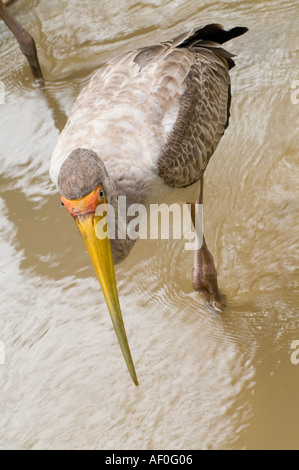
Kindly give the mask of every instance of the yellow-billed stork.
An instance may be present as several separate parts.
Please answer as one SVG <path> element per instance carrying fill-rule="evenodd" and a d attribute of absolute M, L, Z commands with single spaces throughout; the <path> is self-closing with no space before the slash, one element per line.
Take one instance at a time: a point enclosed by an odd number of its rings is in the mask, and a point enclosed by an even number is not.
<path fill-rule="evenodd" d="M 128 237 L 110 239 L 104 234 L 96 234 L 96 226 L 104 215 L 96 212 L 99 204 L 108 204 L 116 209 L 119 196 L 125 196 L 127 206 L 133 203 L 139 203 L 148 207 L 151 203 L 185 201 L 202 203 L 203 175 L 206 167 L 228 125 L 231 96 L 229 71 L 233 66 L 232 54 L 221 47 L 223 43 L 246 32 L 246 27 L 236 27 L 227 31 L 219 24 L 209 24 L 160 44 L 127 52 L 112 60 L 96 72 L 79 95 L 66 125 L 59 138 L 51 159 L 50 175 L 61 195 L 62 202 L 74 219 L 86 246 L 99 279 L 123 355 L 134 383 L 138 384 L 137 378 L 127 339 L 120 308 L 113 265 L 127 257 L 135 241 Z M 203 245 L 195 254 L 192 278 L 194 288 L 219 302 L 221 300 L 213 259 L 203 238 Z"/>

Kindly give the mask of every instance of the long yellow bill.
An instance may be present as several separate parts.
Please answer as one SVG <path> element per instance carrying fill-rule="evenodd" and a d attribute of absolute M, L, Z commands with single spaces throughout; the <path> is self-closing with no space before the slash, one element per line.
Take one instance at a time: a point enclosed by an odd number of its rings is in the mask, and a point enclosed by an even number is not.
<path fill-rule="evenodd" d="M 118 340 L 126 363 L 132 379 L 137 386 L 138 382 L 128 342 L 119 303 L 114 271 L 110 242 L 108 236 L 100 240 L 96 235 L 96 228 L 97 218 L 94 214 L 90 213 L 83 216 L 76 217 L 75 220 L 86 246 L 100 282 Z"/>

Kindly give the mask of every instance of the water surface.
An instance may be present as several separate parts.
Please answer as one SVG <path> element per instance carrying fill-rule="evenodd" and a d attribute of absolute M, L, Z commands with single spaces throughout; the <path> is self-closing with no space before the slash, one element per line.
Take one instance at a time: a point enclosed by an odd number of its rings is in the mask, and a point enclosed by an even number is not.
<path fill-rule="evenodd" d="M 46 83 L 45 92 L 33 82 L 28 65 L 11 33 L 0 23 L 0 77 L 5 87 L 5 101 L 0 106 L 0 227 L 1 324 L 0 337 L 5 349 L 5 363 L 1 365 L 1 449 L 21 449 L 226 449 L 299 448 L 299 365 L 291 362 L 292 342 L 299 339 L 298 299 L 298 230 L 295 217 L 298 212 L 298 105 L 292 102 L 292 82 L 298 78 L 298 2 L 289 0 L 239 1 L 123 1 L 71 0 L 67 2 L 21 0 L 9 8 L 35 38 Z M 209 22 L 220 22 L 228 27 L 243 25 L 251 29 L 247 34 L 230 42 L 226 48 L 237 54 L 236 65 L 231 74 L 233 95 L 230 125 L 207 169 L 205 183 L 204 226 L 207 242 L 214 255 L 221 287 L 228 299 L 228 306 L 222 316 L 209 313 L 191 286 L 192 253 L 184 250 L 184 240 L 139 241 L 128 259 L 116 268 L 120 301 L 140 383 L 138 389 L 133 385 L 120 352 L 102 294 L 83 244 L 73 222 L 60 205 L 59 197 L 48 176 L 50 156 L 79 91 L 96 69 L 123 51 L 168 39 L 184 31 Z"/>

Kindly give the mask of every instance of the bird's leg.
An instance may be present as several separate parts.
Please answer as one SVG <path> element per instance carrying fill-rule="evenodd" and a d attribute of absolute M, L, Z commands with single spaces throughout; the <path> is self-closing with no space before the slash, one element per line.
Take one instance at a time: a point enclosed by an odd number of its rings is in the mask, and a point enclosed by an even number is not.
<path fill-rule="evenodd" d="M 14 17 L 7 8 L 1 0 L 0 1 L 0 16 L 7 26 L 15 36 L 19 44 L 20 48 L 22 52 L 26 57 L 28 61 L 34 78 L 38 80 L 43 80 L 43 78 L 39 62 L 38 60 L 35 42 L 33 38 L 22 26 Z"/>
<path fill-rule="evenodd" d="M 207 302 L 216 309 L 222 310 L 224 306 L 225 298 L 220 292 L 219 290 L 217 278 L 217 273 L 212 255 L 207 246 L 205 238 L 203 235 L 201 248 L 195 249 L 192 276 L 192 284 L 194 289 L 202 294 Z M 203 204 L 203 175 L 200 181 L 200 193 L 196 204 Z M 193 224 L 195 228 L 195 205 L 191 204 L 191 215 Z"/>
<path fill-rule="evenodd" d="M 10 6 L 15 3 L 16 3 L 17 0 L 2 0 L 2 3 L 6 4 L 4 5 L 6 6 Z"/>
<path fill-rule="evenodd" d="M 56 128 L 61 132 L 67 120 L 67 116 L 62 110 L 54 95 L 50 93 L 44 85 L 44 82 L 36 50 L 35 41 L 27 31 L 19 24 L 6 7 L 17 0 L 5 0 L 7 1 L 0 0 L 0 16 L 18 40 L 22 51 L 27 58 L 33 74 L 34 78 L 39 81 L 40 89 L 47 101 L 49 109 L 51 110 Z"/>

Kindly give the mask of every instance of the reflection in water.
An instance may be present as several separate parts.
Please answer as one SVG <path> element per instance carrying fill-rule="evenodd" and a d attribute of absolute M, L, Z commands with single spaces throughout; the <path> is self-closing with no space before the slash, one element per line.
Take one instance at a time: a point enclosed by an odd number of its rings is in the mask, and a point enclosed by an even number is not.
<path fill-rule="evenodd" d="M 298 107 L 290 99 L 298 55 L 295 23 L 297 10 L 295 1 L 233 2 L 166 2 L 102 1 L 100 12 L 96 0 L 62 3 L 23 0 L 12 7 L 18 18 L 36 39 L 46 83 L 45 90 L 33 85 L 29 69 L 9 31 L 0 23 L 1 80 L 5 83 L 5 103 L 0 106 L 1 132 L 1 189 L 0 210 L 1 308 L 0 339 L 5 345 L 5 365 L 1 365 L 1 448 L 104 448 L 109 449 L 298 448 L 298 367 L 290 362 L 291 342 L 299 338 L 296 291 L 297 283 L 296 253 L 298 234 L 295 223 L 298 149 Z M 228 307 L 221 317 L 208 312 L 191 286 L 192 253 L 183 249 L 184 241 L 139 241 L 128 259 L 116 269 L 120 300 L 130 343 L 141 385 L 136 389 L 131 383 L 123 362 L 101 291 L 73 222 L 61 208 L 59 199 L 49 180 L 48 171 L 50 156 L 79 90 L 96 68 L 123 51 L 169 38 L 182 31 L 212 21 L 221 22 L 227 26 L 243 24 L 249 27 L 248 37 L 228 44 L 228 48 L 238 54 L 232 74 L 233 99 L 230 126 L 207 169 L 204 214 L 205 233 L 219 272 L 219 282 L 228 298 Z"/>

